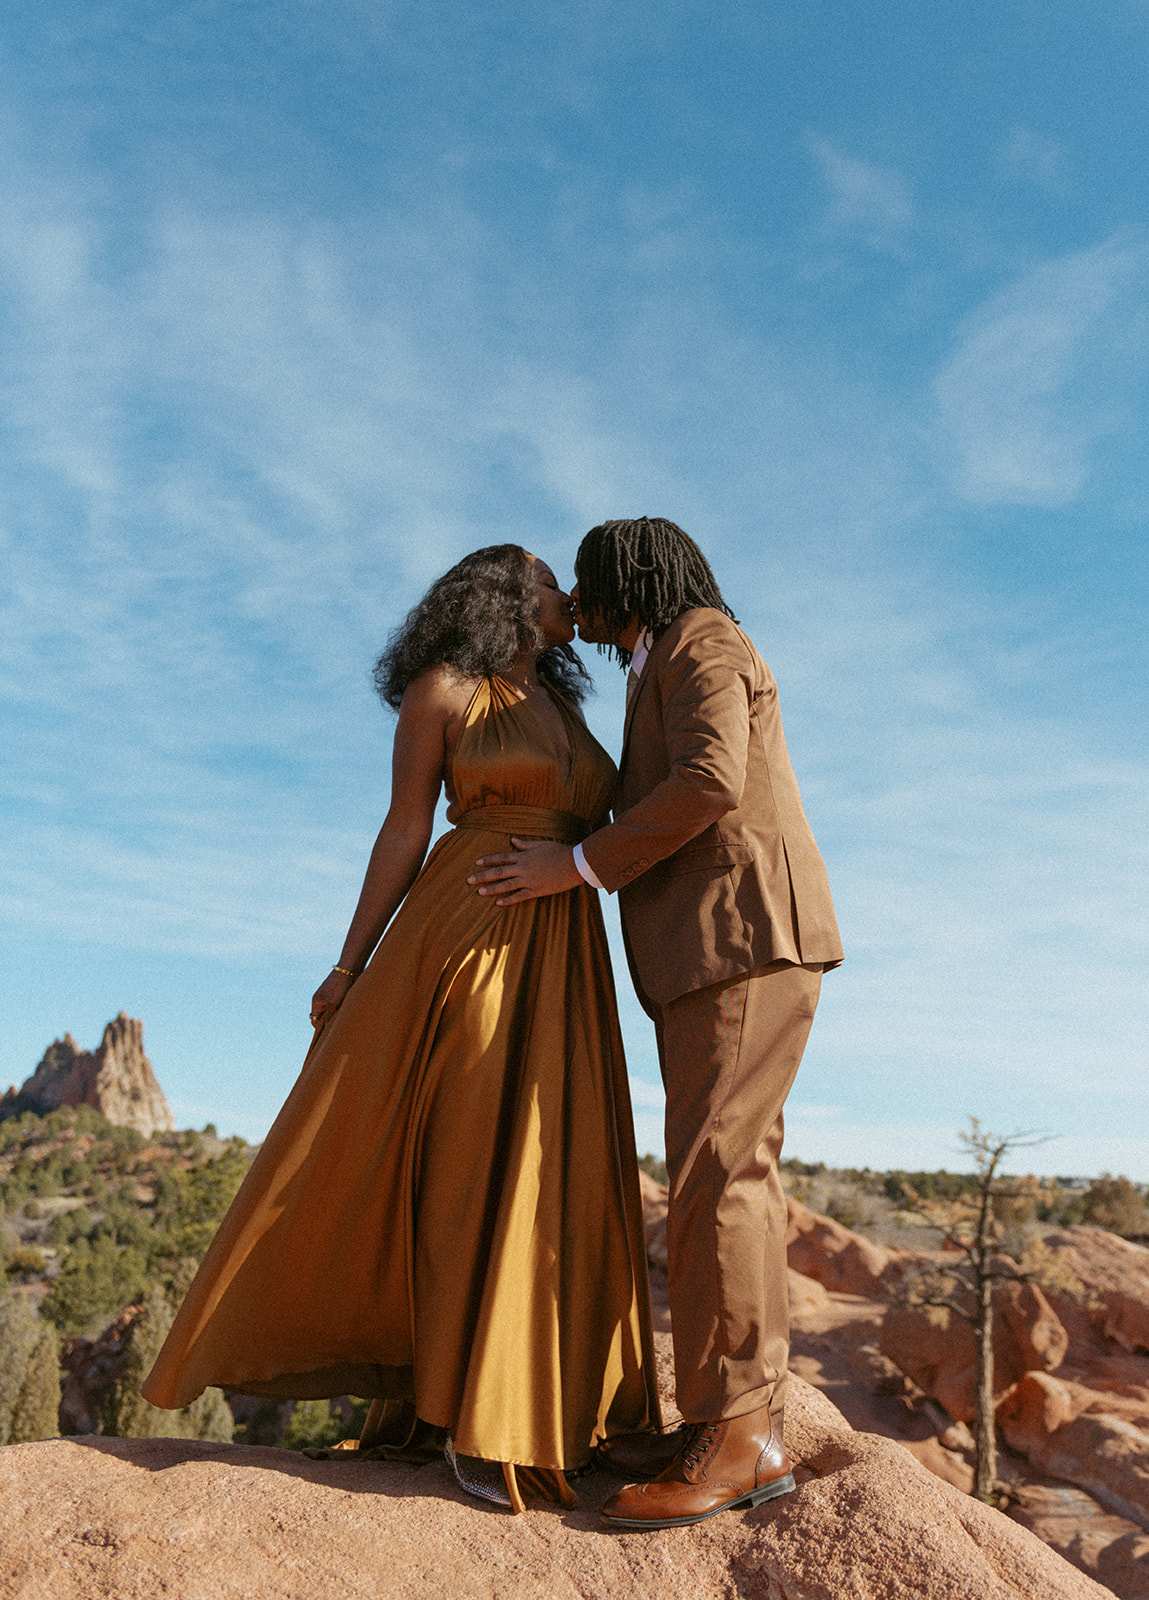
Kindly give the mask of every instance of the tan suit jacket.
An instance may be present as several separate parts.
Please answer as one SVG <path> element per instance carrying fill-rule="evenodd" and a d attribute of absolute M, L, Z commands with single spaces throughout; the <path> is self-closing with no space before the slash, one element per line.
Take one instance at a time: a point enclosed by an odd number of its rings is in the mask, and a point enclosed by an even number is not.
<path fill-rule="evenodd" d="M 607 891 L 620 890 L 620 908 L 628 955 L 641 990 L 658 1004 L 775 960 L 836 967 L 843 955 L 823 862 L 806 819 L 784 738 L 774 677 L 738 625 L 716 609 L 696 608 L 682 614 L 651 649 L 627 713 L 614 820 L 583 841 L 585 858 Z"/>

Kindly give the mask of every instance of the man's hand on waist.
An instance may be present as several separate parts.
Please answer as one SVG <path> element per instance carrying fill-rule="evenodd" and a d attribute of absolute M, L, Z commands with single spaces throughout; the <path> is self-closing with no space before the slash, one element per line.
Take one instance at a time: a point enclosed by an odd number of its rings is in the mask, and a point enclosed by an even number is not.
<path fill-rule="evenodd" d="M 498 896 L 496 904 L 501 907 L 562 892 L 581 885 L 585 881 L 575 866 L 572 847 L 551 841 L 512 838 L 513 852 L 478 859 L 475 866 L 482 869 L 469 877 L 467 883 L 476 886 L 479 895 Z"/>

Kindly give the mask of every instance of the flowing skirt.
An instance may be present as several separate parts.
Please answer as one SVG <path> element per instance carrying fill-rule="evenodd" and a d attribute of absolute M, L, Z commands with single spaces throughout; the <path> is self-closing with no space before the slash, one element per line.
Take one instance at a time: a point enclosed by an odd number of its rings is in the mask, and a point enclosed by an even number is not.
<path fill-rule="evenodd" d="M 461 1453 L 542 1467 L 583 1465 L 599 1436 L 659 1425 L 641 1211 L 628 1091 L 609 960 L 597 895 L 588 888 L 501 909 L 464 882 L 477 856 L 509 849 L 509 834 L 471 826 L 440 839 L 365 972 L 313 1044 L 301 1073 L 206 1257 L 143 1392 L 157 1406 L 182 1407 L 210 1384 L 254 1394 L 302 1398 L 337 1394 L 412 1399 L 422 1420 L 450 1429 Z"/>

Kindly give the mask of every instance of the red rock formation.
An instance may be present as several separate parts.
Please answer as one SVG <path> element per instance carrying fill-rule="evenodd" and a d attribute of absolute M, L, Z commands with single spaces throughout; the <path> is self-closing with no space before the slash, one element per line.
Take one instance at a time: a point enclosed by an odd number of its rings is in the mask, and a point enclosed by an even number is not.
<path fill-rule="evenodd" d="M 1053 1236 L 1094 1298 L 1088 1307 L 1052 1294 L 1048 1299 L 1018 1280 L 999 1285 L 996 1348 L 999 1396 L 1012 1374 L 1018 1379 L 1002 1396 L 998 1413 L 1005 1450 L 999 1456 L 999 1472 L 1014 1486 L 1009 1514 L 1125 1600 L 1149 1600 L 1149 1522 L 1145 1500 L 1149 1479 L 1149 1356 L 1131 1353 L 1148 1284 L 1142 1276 L 1145 1252 L 1097 1229 L 1077 1228 Z M 903 1312 L 896 1298 L 907 1269 L 953 1262 L 954 1256 L 879 1251 L 840 1225 L 791 1204 L 792 1370 L 829 1393 L 856 1427 L 894 1439 L 943 1480 L 969 1490 L 973 1444 L 964 1423 L 950 1423 L 950 1408 L 958 1415 L 972 1411 L 974 1348 L 970 1325 L 946 1312 Z M 792 1287 L 812 1283 L 792 1271 L 797 1262 L 823 1283 L 849 1285 L 846 1292 L 833 1288 L 820 1304 Z M 909 1378 L 879 1353 L 894 1348 Z M 946 1405 L 933 1404 L 919 1385 Z"/>
<path fill-rule="evenodd" d="M 1087 1409 L 1098 1397 L 1044 1374 L 1029 1373 L 998 1406 L 998 1421 L 1007 1443 L 1043 1471 L 1086 1490 L 1111 1511 L 1149 1530 L 1149 1435 L 1123 1417 Z"/>
<path fill-rule="evenodd" d="M 25 1081 L 18 1094 L 11 1090 L 6 1097 L 13 1109 L 27 1107 L 45 1114 L 61 1106 L 90 1105 L 115 1125 L 132 1127 L 149 1137 L 153 1132 L 173 1130 L 176 1124 L 143 1046 L 143 1023 L 122 1013 L 106 1026 L 100 1046 L 93 1052 L 80 1051 L 70 1033 L 49 1046 L 33 1075 Z"/>
<path fill-rule="evenodd" d="M 787 1241 L 788 1264 L 793 1270 L 819 1282 L 829 1291 L 878 1298 L 886 1297 L 900 1277 L 905 1265 L 913 1259 L 910 1252 L 881 1247 L 831 1218 L 814 1212 L 790 1196 L 788 1200 L 789 1223 Z"/>
<path fill-rule="evenodd" d="M 945 1306 L 890 1306 L 883 1320 L 880 1347 L 924 1392 L 938 1401 L 952 1417 L 969 1423 L 975 1415 L 977 1341 L 973 1324 L 958 1312 Z M 1030 1371 L 1051 1371 L 1061 1364 L 1068 1345 L 1067 1334 L 1042 1291 L 1034 1284 L 1005 1280 L 994 1287 L 994 1392 L 1000 1397 Z M 965 1297 L 969 1311 L 974 1306 L 971 1295 Z"/>
<path fill-rule="evenodd" d="M 817 1280 L 805 1276 L 797 1272 L 792 1268 L 788 1268 L 788 1280 L 789 1302 L 792 1316 L 807 1315 L 826 1308 L 830 1302 L 829 1292 Z"/>
<path fill-rule="evenodd" d="M 1129 1520 L 1103 1512 L 1094 1498 L 1077 1488 L 1051 1479 L 1019 1486 L 1008 1514 L 1122 1600 L 1143 1600 L 1149 1593 L 1149 1535 Z"/>
<path fill-rule="evenodd" d="M 668 1187 L 659 1183 L 640 1168 L 639 1177 L 643 1208 L 646 1244 L 648 1260 L 653 1264 L 664 1269 L 667 1265 L 667 1227 Z"/>
<path fill-rule="evenodd" d="M 117 1382 L 122 1376 L 130 1343 L 141 1308 L 138 1303 L 124 1308 L 96 1339 L 71 1338 L 64 1341 L 61 1351 L 61 1399 L 59 1422 L 61 1434 L 68 1435 L 95 1433 Z"/>
<path fill-rule="evenodd" d="M 1077 1226 L 1046 1235 L 1043 1243 L 1075 1272 L 1091 1299 L 1089 1317 L 1103 1333 L 1127 1351 L 1140 1350 L 1149 1352 L 1149 1249 L 1094 1226 Z"/>

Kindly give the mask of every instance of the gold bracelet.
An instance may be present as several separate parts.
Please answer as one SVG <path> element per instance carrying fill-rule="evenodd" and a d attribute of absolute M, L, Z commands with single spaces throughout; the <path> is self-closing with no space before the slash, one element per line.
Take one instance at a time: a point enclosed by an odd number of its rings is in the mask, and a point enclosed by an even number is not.
<path fill-rule="evenodd" d="M 338 964 L 334 964 L 331 970 L 347 976 L 353 979 L 357 977 L 358 973 L 352 970 Z"/>

